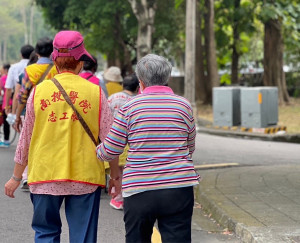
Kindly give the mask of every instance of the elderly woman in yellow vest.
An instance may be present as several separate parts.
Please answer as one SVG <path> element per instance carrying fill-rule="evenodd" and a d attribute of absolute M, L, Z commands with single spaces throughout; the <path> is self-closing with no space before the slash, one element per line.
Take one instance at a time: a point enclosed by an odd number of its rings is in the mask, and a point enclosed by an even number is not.
<path fill-rule="evenodd" d="M 109 96 L 115 93 L 120 92 L 123 90 L 122 81 L 123 83 L 123 77 L 122 79 L 120 68 L 115 66 L 111 66 L 104 72 L 103 76 L 105 80 L 106 84 L 106 87 L 108 92 L 108 96 Z"/>
<path fill-rule="evenodd" d="M 15 122 L 14 127 L 19 133 L 22 125 L 21 119 L 21 115 L 24 109 L 30 93 L 33 87 L 45 79 L 50 79 L 56 75 L 57 71 L 50 57 L 53 50 L 53 43 L 52 45 L 53 40 L 47 37 L 45 37 L 40 39 L 37 43 L 35 47 L 35 52 L 38 57 L 37 63 L 27 66 L 25 69 L 24 77 L 22 81 L 22 85 L 18 95 L 18 103 L 16 111 L 16 118 Z"/>
<path fill-rule="evenodd" d="M 54 37 L 52 58 L 59 74 L 55 75 L 55 80 L 45 80 L 34 88 L 28 100 L 24 125 L 20 137 L 15 156 L 15 167 L 12 177 L 5 185 L 5 194 L 12 198 L 22 179 L 22 173 L 28 161 L 28 179 L 34 211 L 32 222 L 32 227 L 35 232 L 35 242 L 59 242 L 61 231 L 60 207 L 64 201 L 66 217 L 68 222 L 70 242 L 96 242 L 101 189 L 105 184 L 104 164 L 98 160 L 95 151 L 95 145 L 91 138 L 104 140 L 111 126 L 113 119 L 104 94 L 100 87 L 82 78 L 78 74 L 82 68 L 84 59 L 92 60 L 91 55 L 85 50 L 81 34 L 76 31 L 61 31 Z M 113 186 L 116 192 L 111 194 L 114 198 L 120 191 L 118 160 L 110 162 L 111 169 L 110 192 Z M 83 118 L 91 132 L 91 137 L 87 134 L 78 117 Z M 62 91 L 56 87 L 59 83 L 65 91 L 66 96 L 62 95 Z M 70 106 L 65 99 L 67 95 L 70 100 Z M 79 115 L 70 107 L 72 103 Z"/>

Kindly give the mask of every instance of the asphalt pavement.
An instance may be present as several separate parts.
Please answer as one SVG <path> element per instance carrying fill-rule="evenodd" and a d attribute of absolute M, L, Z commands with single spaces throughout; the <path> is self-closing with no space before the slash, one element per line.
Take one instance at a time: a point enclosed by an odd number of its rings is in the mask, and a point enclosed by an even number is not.
<path fill-rule="evenodd" d="M 195 188 L 196 200 L 202 207 L 207 212 L 222 225 L 235 233 L 240 238 L 241 242 L 261 242 L 266 243 L 289 242 L 300 242 L 300 144 L 299 146 L 299 165 L 288 161 L 282 161 L 282 165 L 270 165 L 242 166 L 238 164 L 226 164 L 219 168 L 214 167 L 208 168 L 198 167 L 202 180 L 197 188 Z M 202 127 L 198 127 L 198 132 L 203 133 L 208 133 L 223 136 L 235 136 L 247 138 L 274 141 L 296 142 L 299 134 L 292 135 L 284 134 L 277 135 L 246 133 Z M 276 139 L 280 136 L 280 140 Z"/>
<path fill-rule="evenodd" d="M 261 242 L 266 243 L 289 242 L 293 243 L 300 242 L 300 146 L 299 143 L 299 164 L 286 161 L 282 161 L 282 164 L 257 165 L 253 166 L 242 166 L 238 163 L 232 164 L 224 164 L 218 167 L 214 166 L 210 168 L 208 165 L 196 167 L 203 178 L 199 186 L 195 188 L 196 201 L 207 213 L 212 218 L 219 222 L 224 228 L 235 233 L 240 242 Z M 29 207 L 30 203 L 28 198 L 23 199 L 23 203 L 18 200 L 10 200 L 3 196 L 3 190 L 1 190 L 2 194 L 2 198 L 0 201 L 2 212 L 1 237 L 3 242 L 13 242 L 18 236 L 21 241 L 25 239 L 32 239 L 32 231 L 28 222 L 19 222 L 18 218 L 25 218 L 31 214 Z M 105 236 L 103 242 L 124 242 L 124 229 L 119 225 L 122 223 L 120 215 L 117 222 L 109 222 L 110 226 L 106 227 L 100 224 L 99 235 Z M 197 130 L 201 133 L 207 133 L 224 136 L 233 136 L 243 137 L 248 139 L 275 140 L 276 135 L 272 135 L 241 133 L 234 131 L 226 131 L 202 127 Z M 237 242 L 237 240 L 230 241 L 228 238 L 221 238 L 217 241 L 204 240 L 197 222 L 203 223 L 203 218 L 200 217 L 199 211 L 196 206 L 193 217 L 193 242 Z M 12 171 L 12 164 L 2 161 L 2 185 L 6 179 L 8 171 Z M 119 241 L 115 241 L 115 235 L 111 233 L 116 231 L 121 229 Z M 281 134 L 281 140 L 288 141 L 291 135 Z M 8 148 L 7 158 L 12 157 L 13 152 L 13 148 Z M 11 217 L 13 213 L 11 209 L 17 209 L 18 217 Z M 7 232 L 15 232 L 9 234 L 11 238 L 7 238 Z M 62 235 L 62 239 L 67 239 L 67 235 Z M 22 191 L 18 193 L 22 196 Z M 5 154 L 1 155 L 4 159 Z M 297 137 L 300 135 L 296 135 L 292 137 Z M 105 208 L 104 213 L 108 210 Z M 105 216 L 106 219 L 111 217 Z"/>

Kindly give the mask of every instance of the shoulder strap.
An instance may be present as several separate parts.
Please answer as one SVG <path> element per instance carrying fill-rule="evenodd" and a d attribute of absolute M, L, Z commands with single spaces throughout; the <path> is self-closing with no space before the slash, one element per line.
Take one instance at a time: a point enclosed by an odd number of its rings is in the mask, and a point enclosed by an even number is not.
<path fill-rule="evenodd" d="M 54 64 L 52 63 L 50 64 L 49 64 L 47 68 L 36 84 L 37 85 L 43 81 L 50 71 Z"/>
<path fill-rule="evenodd" d="M 83 118 L 77 110 L 73 104 L 71 100 L 67 94 L 64 89 L 58 81 L 54 78 L 52 78 L 53 83 L 55 84 L 63 96 L 66 101 L 71 107 L 74 111 L 82 126 L 91 139 L 95 145 L 96 147 L 98 144 L 92 133 L 90 129 L 86 123 Z"/>

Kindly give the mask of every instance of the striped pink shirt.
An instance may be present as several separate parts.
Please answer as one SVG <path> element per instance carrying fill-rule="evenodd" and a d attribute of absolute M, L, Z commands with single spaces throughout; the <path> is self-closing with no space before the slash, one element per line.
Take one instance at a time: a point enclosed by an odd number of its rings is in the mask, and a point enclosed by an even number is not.
<path fill-rule="evenodd" d="M 104 160 L 109 161 L 121 154 L 127 143 L 129 144 L 127 162 L 123 172 L 122 187 L 124 196 L 150 190 L 186 187 L 198 184 L 199 175 L 195 171 L 192 159 L 192 154 L 195 149 L 195 139 L 196 133 L 194 120 L 191 105 L 185 98 L 174 94 L 171 88 L 164 86 L 152 86 L 146 88 L 142 94 L 136 96 L 122 106 L 116 116 L 111 129 L 105 140 L 97 148 L 97 155 Z"/>

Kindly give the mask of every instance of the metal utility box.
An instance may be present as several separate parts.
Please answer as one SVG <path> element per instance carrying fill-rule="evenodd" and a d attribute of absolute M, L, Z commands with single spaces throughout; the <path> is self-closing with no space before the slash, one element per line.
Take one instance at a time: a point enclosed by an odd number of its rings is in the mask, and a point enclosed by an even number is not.
<path fill-rule="evenodd" d="M 240 96 L 241 100 L 241 126 L 249 128 L 262 128 L 274 125 L 276 125 L 278 121 L 278 87 L 254 87 L 252 88 L 241 88 L 241 92 Z"/>
<path fill-rule="evenodd" d="M 241 120 L 240 115 L 240 88 L 238 87 L 216 87 L 214 88 L 213 89 L 213 111 L 214 125 L 217 126 L 236 126 L 240 125 Z"/>

